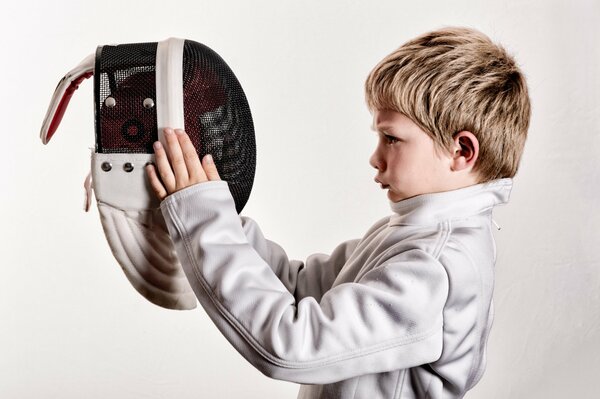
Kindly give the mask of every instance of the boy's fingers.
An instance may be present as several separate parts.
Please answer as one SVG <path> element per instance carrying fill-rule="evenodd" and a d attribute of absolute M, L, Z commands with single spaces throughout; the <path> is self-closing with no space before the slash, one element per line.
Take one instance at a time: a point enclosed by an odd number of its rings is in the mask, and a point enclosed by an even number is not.
<path fill-rule="evenodd" d="M 195 183 L 207 181 L 207 178 L 202 167 L 197 151 L 187 134 L 181 129 L 176 129 L 175 131 L 181 148 L 184 161 L 186 165 L 190 183 Z"/>
<path fill-rule="evenodd" d="M 211 155 L 209 154 L 208 154 L 203 158 L 202 163 L 203 167 L 206 174 L 206 175 L 210 181 L 221 180 L 217 169 L 213 159 Z"/>
<path fill-rule="evenodd" d="M 169 194 L 175 190 L 175 179 L 170 165 L 166 154 L 164 148 L 161 143 L 158 141 L 154 143 L 154 149 L 156 161 L 156 165 L 158 169 L 159 174 L 166 189 Z"/>
<path fill-rule="evenodd" d="M 172 128 L 166 128 L 164 129 L 166 144 L 166 150 L 174 175 L 176 189 L 187 185 L 189 178 L 188 172 L 179 141 Z"/>
<path fill-rule="evenodd" d="M 148 164 L 145 168 L 152 188 L 159 200 L 162 201 L 168 194 L 165 188 L 160 181 L 156 172 L 154 165 Z"/>

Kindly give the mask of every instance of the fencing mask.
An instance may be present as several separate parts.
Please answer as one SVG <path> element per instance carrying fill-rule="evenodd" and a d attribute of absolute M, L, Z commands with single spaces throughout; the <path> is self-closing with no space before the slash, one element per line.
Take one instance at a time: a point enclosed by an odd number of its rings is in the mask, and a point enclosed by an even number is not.
<path fill-rule="evenodd" d="M 156 198 L 149 185 L 144 166 L 154 160 L 152 144 L 158 140 L 164 142 L 163 131 L 164 127 L 185 128 L 200 156 L 211 153 L 221 177 L 227 181 L 239 214 L 247 201 L 254 181 L 256 150 L 252 117 L 243 89 L 232 71 L 219 55 L 204 45 L 194 41 L 172 38 L 161 42 L 98 46 L 95 54 L 90 55 L 61 79 L 54 93 L 40 133 L 43 144 L 47 144 L 56 131 L 73 94 L 84 79 L 94 76 L 95 146 L 91 158 L 91 174 L 86 181 L 87 194 L 86 211 L 89 207 L 92 188 L 95 194 L 103 229 L 112 252 L 134 288 L 152 303 L 170 309 L 191 309 L 196 307 L 196 298 L 185 276 L 177 258 Z"/>

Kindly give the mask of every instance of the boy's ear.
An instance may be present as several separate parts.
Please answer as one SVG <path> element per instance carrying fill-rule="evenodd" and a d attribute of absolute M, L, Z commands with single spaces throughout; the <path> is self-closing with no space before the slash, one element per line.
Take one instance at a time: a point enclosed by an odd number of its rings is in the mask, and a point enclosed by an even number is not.
<path fill-rule="evenodd" d="M 474 134 L 468 131 L 460 131 L 454 135 L 453 139 L 454 145 L 453 143 L 452 164 L 451 169 L 454 171 L 459 171 L 473 168 L 478 157 L 479 153 L 479 143 Z"/>

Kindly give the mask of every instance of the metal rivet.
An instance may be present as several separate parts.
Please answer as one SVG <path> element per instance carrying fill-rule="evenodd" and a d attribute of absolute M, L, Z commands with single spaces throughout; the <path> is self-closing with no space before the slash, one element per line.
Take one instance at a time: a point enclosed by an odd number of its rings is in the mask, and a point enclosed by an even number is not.
<path fill-rule="evenodd" d="M 106 172 L 110 171 L 112 168 L 112 164 L 108 162 L 103 162 L 101 165 L 101 169 Z"/>
<path fill-rule="evenodd" d="M 153 108 L 154 106 L 154 101 L 150 98 L 146 98 L 145 100 L 144 98 L 143 104 L 144 108 L 149 109 Z"/>
<path fill-rule="evenodd" d="M 134 165 L 132 163 L 128 162 L 123 165 L 123 167 L 124 171 L 128 172 L 132 172 L 134 168 Z"/>
<path fill-rule="evenodd" d="M 112 97 L 107 97 L 104 102 L 107 107 L 111 108 L 115 106 L 116 104 L 116 100 Z"/>

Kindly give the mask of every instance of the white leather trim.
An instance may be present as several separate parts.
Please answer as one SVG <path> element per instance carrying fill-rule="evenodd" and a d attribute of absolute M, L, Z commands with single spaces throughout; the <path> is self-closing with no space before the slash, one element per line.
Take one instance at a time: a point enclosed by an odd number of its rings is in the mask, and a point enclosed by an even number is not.
<path fill-rule="evenodd" d="M 158 139 L 165 145 L 163 130 L 165 127 L 178 128 L 184 129 L 183 82 L 183 49 L 185 40 L 176 38 L 171 38 L 158 42 L 156 60 L 156 100 Z"/>
<path fill-rule="evenodd" d="M 92 170 L 92 183 L 97 200 L 122 210 L 130 210 L 137 211 L 147 209 L 155 209 L 159 207 L 158 199 L 151 189 L 145 169 L 146 162 L 154 162 L 154 154 L 110 154 L 93 152 L 91 164 Z M 124 166 L 128 162 L 134 166 L 131 172 L 124 171 Z M 101 165 L 106 162 L 111 165 L 111 171 L 104 171 Z"/>

